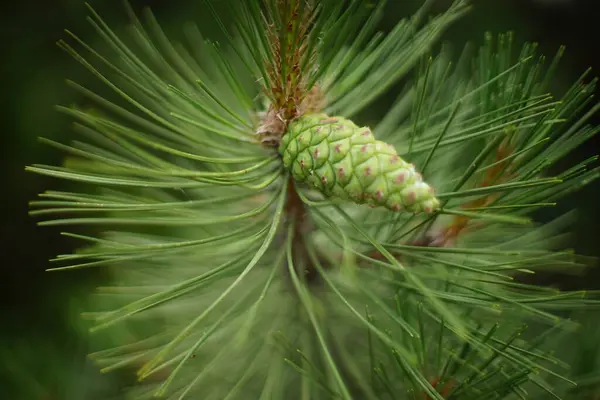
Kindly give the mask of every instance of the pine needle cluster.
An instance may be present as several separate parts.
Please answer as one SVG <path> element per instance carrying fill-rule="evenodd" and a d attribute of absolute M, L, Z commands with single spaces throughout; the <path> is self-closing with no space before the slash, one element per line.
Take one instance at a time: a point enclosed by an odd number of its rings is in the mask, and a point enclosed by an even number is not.
<path fill-rule="evenodd" d="M 69 145 L 43 140 L 69 155 L 62 166 L 32 165 L 27 170 L 80 183 L 79 192 L 48 191 L 32 202 L 32 214 L 43 219 L 39 225 L 96 227 L 102 234 L 64 233 L 83 242 L 81 250 L 53 258 L 53 271 L 95 267 L 107 269 L 113 277 L 111 286 L 99 287 L 90 302 L 91 331 L 103 347 L 89 355 L 103 371 L 133 370 L 137 378 L 122 393 L 130 399 L 353 399 L 470 400 L 572 398 L 579 377 L 584 375 L 589 389 L 598 379 L 593 366 L 574 375 L 557 350 L 579 327 L 572 313 L 598 306 L 595 294 L 529 285 L 518 280 L 520 275 L 552 270 L 580 271 L 587 264 L 566 248 L 566 236 L 574 211 L 543 225 L 531 218 L 537 210 L 549 207 L 598 177 L 593 158 L 551 175 L 555 164 L 599 131 L 587 122 L 599 107 L 591 105 L 596 84 L 586 71 L 560 99 L 547 92 L 564 49 L 547 61 L 532 43 L 516 49 L 512 34 L 488 35 L 479 49 L 468 48 L 457 58 L 445 47 L 434 47 L 444 30 L 469 10 L 468 0 L 455 0 L 441 15 L 429 16 L 431 1 L 385 34 L 376 31 L 386 3 L 358 0 L 240 0 L 231 9 L 233 25 L 213 13 L 227 41 L 221 45 L 204 39 L 197 28 L 190 28 L 188 45 L 170 41 L 150 12 L 144 24 L 132 13 L 131 36 L 121 38 L 91 9 L 90 23 L 111 50 L 103 55 L 72 33 L 58 44 L 114 92 L 106 98 L 72 81 L 68 84 L 96 104 L 97 108 L 58 107 L 75 121 L 74 128 L 80 139 Z M 280 146 L 293 126 L 317 114 L 350 120 L 360 126 L 359 114 L 399 84 L 404 87 L 387 113 L 369 132 L 417 170 L 411 171 L 434 189 L 438 205 L 424 213 L 367 205 L 298 181 L 283 160 Z M 386 182 L 383 165 L 371 160 L 374 176 Z M 328 137 L 317 144 L 334 154 L 335 146 Z M 361 163 L 355 160 L 345 165 L 356 175 Z M 399 200 L 411 202 L 411 187 Z M 295 158 L 302 149 L 289 150 Z"/>

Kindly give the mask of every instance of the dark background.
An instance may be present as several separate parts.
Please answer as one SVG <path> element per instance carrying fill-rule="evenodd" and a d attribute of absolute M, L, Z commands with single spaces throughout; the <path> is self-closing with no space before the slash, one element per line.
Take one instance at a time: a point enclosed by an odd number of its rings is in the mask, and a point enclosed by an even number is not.
<path fill-rule="evenodd" d="M 1 96 L 1 157 L 2 185 L 0 231 L 0 305 L 0 383 L 0 398 L 21 399 L 78 399 L 105 398 L 111 390 L 110 378 L 101 376 L 85 362 L 85 325 L 77 318 L 84 296 L 104 279 L 102 271 L 46 272 L 47 260 L 58 254 L 70 252 L 74 243 L 59 235 L 60 229 L 36 227 L 34 220 L 27 215 L 28 203 L 44 190 L 65 185 L 46 178 L 25 173 L 23 166 L 34 163 L 58 164 L 62 155 L 36 141 L 38 136 L 68 141 L 71 121 L 53 110 L 54 104 L 67 104 L 79 99 L 63 84 L 66 77 L 85 84 L 93 79 L 83 68 L 55 45 L 56 40 L 65 37 L 63 29 L 68 28 L 93 44 L 95 35 L 85 18 L 88 12 L 80 0 L 27 0 L 3 5 L 0 26 L 2 45 L 1 77 L 3 81 Z M 515 29 L 519 41 L 538 41 L 544 53 L 551 57 L 561 43 L 567 45 L 567 53 L 554 87 L 559 93 L 589 66 L 600 75 L 600 55 L 596 40 L 600 14 L 594 0 L 475 0 L 476 8 L 448 32 L 445 39 L 461 45 L 468 40 L 480 42 L 484 31 L 501 32 Z M 573 246 L 582 254 L 600 257 L 598 218 L 599 184 L 595 183 L 564 202 L 564 210 L 577 205 L 583 216 L 574 228 L 576 234 Z M 146 1 L 131 1 L 136 10 L 149 4 L 167 32 L 178 36 L 181 21 L 196 21 L 202 30 L 210 33 L 215 24 L 205 13 L 200 1 Z M 118 27 L 127 21 L 122 1 L 89 1 L 111 26 Z M 404 16 L 420 4 L 418 0 L 393 1 L 381 29 L 389 29 L 400 16 Z M 544 277 L 544 283 L 559 283 L 570 288 L 599 287 L 598 274 L 594 272 L 584 278 Z M 578 150 L 567 161 L 573 163 L 597 153 L 599 136 Z M 441 10 L 448 0 L 439 0 Z M 218 8 L 225 8 L 224 1 L 218 2 Z M 600 116 L 596 116 L 594 123 L 600 123 Z"/>

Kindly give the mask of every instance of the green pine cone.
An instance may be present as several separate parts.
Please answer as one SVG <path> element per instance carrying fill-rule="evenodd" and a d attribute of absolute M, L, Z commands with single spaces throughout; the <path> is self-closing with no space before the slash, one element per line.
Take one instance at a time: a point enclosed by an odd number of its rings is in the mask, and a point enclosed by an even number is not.
<path fill-rule="evenodd" d="M 315 114 L 302 117 L 290 123 L 279 148 L 285 166 L 290 169 L 295 180 L 308 183 L 328 195 L 372 206 L 382 206 L 394 211 L 402 211 L 432 213 L 439 209 L 439 200 L 435 197 L 433 188 L 422 180 L 422 176 L 416 171 L 414 166 L 401 159 L 392 145 L 376 140 L 369 128 L 359 127 L 349 120 L 341 117 L 331 118 L 324 114 Z"/>

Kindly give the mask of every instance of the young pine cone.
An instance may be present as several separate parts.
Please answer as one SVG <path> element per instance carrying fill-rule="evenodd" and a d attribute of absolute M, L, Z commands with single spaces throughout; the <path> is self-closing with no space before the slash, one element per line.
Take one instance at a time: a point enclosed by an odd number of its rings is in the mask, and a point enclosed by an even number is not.
<path fill-rule="evenodd" d="M 439 201 L 434 195 L 434 189 L 423 181 L 421 176 L 415 169 L 414 165 L 406 162 L 399 157 L 394 147 L 381 141 L 376 140 L 369 128 L 356 126 L 352 121 L 341 117 L 329 117 L 323 114 L 315 114 L 301 117 L 289 124 L 287 132 L 283 137 L 279 149 L 285 166 L 290 169 L 295 180 L 308 183 L 321 191 L 326 195 L 373 206 L 382 206 L 393 211 L 402 211 L 432 213 L 439 209 Z"/>

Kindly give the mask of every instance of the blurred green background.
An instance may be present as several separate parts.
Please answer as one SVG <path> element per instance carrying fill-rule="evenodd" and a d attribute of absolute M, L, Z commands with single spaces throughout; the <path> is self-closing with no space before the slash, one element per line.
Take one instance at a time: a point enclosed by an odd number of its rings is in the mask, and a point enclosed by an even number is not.
<path fill-rule="evenodd" d="M 61 141 L 70 139 L 70 120 L 53 109 L 55 104 L 67 104 L 81 100 L 63 83 L 67 78 L 95 88 L 99 86 L 90 74 L 55 45 L 56 40 L 65 37 L 62 29 L 67 28 L 92 44 L 96 39 L 93 29 L 86 21 L 87 9 L 80 0 L 26 0 L 3 5 L 1 28 L 3 49 L 1 63 L 3 83 L 1 98 L 2 130 L 2 174 L 4 193 L 1 200 L 0 244 L 3 255 L 0 268 L 2 318 L 0 324 L 0 399 L 106 399 L 115 394 L 114 383 L 118 376 L 101 376 L 85 359 L 87 348 L 85 323 L 78 318 L 86 294 L 106 279 L 100 270 L 93 269 L 58 273 L 45 272 L 48 259 L 71 250 L 74 243 L 59 234 L 59 228 L 38 228 L 27 214 L 27 202 L 46 189 L 68 188 L 69 184 L 23 172 L 25 165 L 35 163 L 60 163 L 61 153 L 39 143 L 36 138 L 42 136 Z M 476 0 L 474 10 L 447 33 L 446 40 L 461 46 L 468 40 L 480 42 L 485 30 L 496 32 L 515 30 L 519 41 L 537 41 L 545 54 L 552 56 L 560 44 L 567 44 L 567 54 L 563 62 L 559 78 L 552 84 L 558 94 L 589 66 L 600 75 L 600 54 L 594 41 L 597 34 L 598 14 L 594 0 Z M 181 22 L 194 21 L 207 36 L 218 37 L 214 24 L 200 1 L 146 1 L 130 1 L 136 11 L 149 5 L 167 32 L 176 38 L 181 36 Z M 558 213 L 576 205 L 583 216 L 574 228 L 576 235 L 573 244 L 577 251 L 587 255 L 600 256 L 598 214 L 600 184 L 595 183 L 567 200 L 553 212 Z M 109 24 L 117 29 L 128 22 L 122 1 L 89 1 Z M 392 0 L 380 29 L 389 30 L 399 17 L 408 15 L 420 4 L 420 0 Z M 541 277 L 542 283 L 560 284 L 568 288 L 600 287 L 597 271 L 579 278 L 556 276 Z M 575 152 L 565 164 L 569 164 L 598 153 L 600 139 L 596 138 Z M 223 10 L 235 4 L 235 0 L 216 0 L 217 8 Z M 436 9 L 442 10 L 450 0 L 439 0 Z M 596 116 L 594 123 L 600 123 L 600 116 Z"/>

